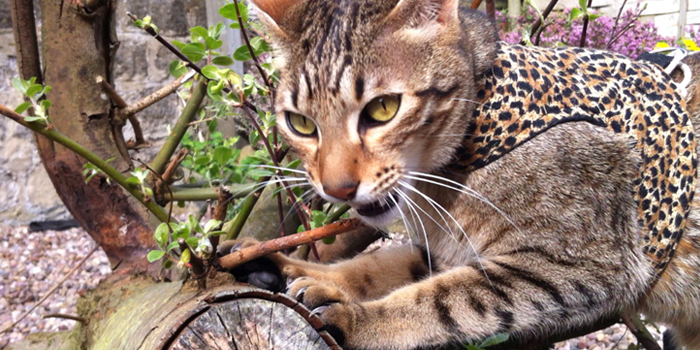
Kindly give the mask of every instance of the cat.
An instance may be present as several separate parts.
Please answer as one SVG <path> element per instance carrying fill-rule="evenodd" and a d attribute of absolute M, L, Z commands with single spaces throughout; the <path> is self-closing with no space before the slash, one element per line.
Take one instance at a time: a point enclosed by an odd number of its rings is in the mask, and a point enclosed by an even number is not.
<path fill-rule="evenodd" d="M 615 54 L 585 49 L 545 49 L 500 43 L 493 23 L 479 13 L 460 9 L 457 0 L 252 0 L 275 48 L 280 75 L 276 104 L 280 134 L 302 161 L 311 184 L 320 196 L 333 203 L 348 203 L 367 225 L 381 226 L 400 218 L 416 234 L 415 245 L 394 247 L 328 265 L 300 261 L 276 254 L 233 270 L 238 279 L 269 289 L 286 292 L 320 316 L 335 339 L 347 349 L 415 349 L 483 339 L 498 333 L 507 333 L 513 338 L 533 338 L 587 324 L 619 312 L 642 312 L 652 320 L 670 325 L 678 342 L 690 349 L 700 349 L 700 214 L 694 201 L 696 168 L 694 131 L 684 101 L 662 69 Z M 223 242 L 223 252 L 251 243 L 246 240 Z"/>

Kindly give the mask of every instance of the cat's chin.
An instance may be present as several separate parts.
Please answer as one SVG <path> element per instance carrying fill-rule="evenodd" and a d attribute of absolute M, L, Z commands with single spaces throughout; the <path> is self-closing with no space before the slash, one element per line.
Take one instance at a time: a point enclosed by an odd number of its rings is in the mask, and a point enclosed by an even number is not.
<path fill-rule="evenodd" d="M 391 195 L 391 198 L 388 197 L 382 200 L 367 204 L 364 205 L 354 206 L 355 211 L 360 219 L 367 225 L 378 227 L 383 227 L 393 222 L 399 215 L 399 208 L 401 204 L 401 199 L 399 196 Z"/>

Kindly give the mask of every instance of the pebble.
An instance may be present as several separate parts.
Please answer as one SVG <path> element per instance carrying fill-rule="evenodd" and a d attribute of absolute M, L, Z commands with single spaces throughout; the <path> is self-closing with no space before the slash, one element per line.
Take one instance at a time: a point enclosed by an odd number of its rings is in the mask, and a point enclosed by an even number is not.
<path fill-rule="evenodd" d="M 26 227 L 0 227 L 0 330 L 4 329 L 26 312 L 90 251 L 94 244 L 92 240 L 86 232 L 77 228 L 64 231 L 49 231 L 29 233 Z M 32 332 L 46 332 L 65 331 L 73 328 L 75 321 L 56 318 L 40 319 L 43 314 L 54 313 L 77 314 L 76 305 L 79 289 L 93 288 L 110 273 L 109 263 L 103 251 L 98 249 L 93 256 L 64 283 L 58 290 L 11 330 L 0 335 L 0 349 L 11 343 L 22 339 Z"/>

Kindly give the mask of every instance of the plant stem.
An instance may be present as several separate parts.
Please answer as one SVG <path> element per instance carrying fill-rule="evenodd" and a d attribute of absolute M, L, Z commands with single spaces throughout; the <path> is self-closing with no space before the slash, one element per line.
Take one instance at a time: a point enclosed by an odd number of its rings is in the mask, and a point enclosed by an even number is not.
<path fill-rule="evenodd" d="M 165 200 L 184 201 L 198 201 L 215 200 L 219 198 L 219 187 L 199 188 L 191 188 L 175 186 L 171 186 L 172 196 L 168 193 L 163 193 L 163 197 Z M 251 184 L 237 185 L 239 184 L 229 186 L 233 198 L 241 198 L 250 194 L 253 189 L 258 185 L 256 184 Z"/>
<path fill-rule="evenodd" d="M 588 10 L 592 4 L 592 0 L 588 0 L 586 11 L 586 15 L 584 17 L 583 21 L 583 25 L 580 43 L 579 47 L 583 48 L 584 47 L 585 47 L 586 40 L 588 27 L 589 23 L 589 15 L 587 14 Z"/>
<path fill-rule="evenodd" d="M 358 219 L 348 219 L 339 221 L 335 223 L 323 226 L 315 229 L 262 242 L 256 244 L 231 253 L 219 259 L 219 265 L 225 269 L 230 269 L 236 266 L 271 253 L 280 251 L 319 240 L 328 237 L 352 231 L 363 226 L 362 222 Z"/>
<path fill-rule="evenodd" d="M 539 28 L 543 23 L 551 12 L 555 6 L 557 4 L 558 0 L 551 0 L 547 7 L 545 9 L 542 14 L 542 17 L 537 19 L 533 25 L 531 31 L 531 36 L 536 34 Z"/>
<path fill-rule="evenodd" d="M 261 187 L 258 191 L 249 195 L 248 196 L 241 205 L 239 212 L 234 219 L 226 235 L 226 240 L 236 239 L 240 233 L 241 230 L 251 213 L 255 205 L 260 198 L 261 194 L 265 187 Z M 270 180 L 270 176 L 262 177 L 258 182 L 258 184 L 266 183 Z"/>
<path fill-rule="evenodd" d="M 126 190 L 156 216 L 160 221 L 165 222 L 168 220 L 168 215 L 165 210 L 152 200 L 146 201 L 142 193 L 135 187 L 127 183 L 127 177 L 110 165 L 104 160 L 97 155 L 63 134 L 54 129 L 50 129 L 39 123 L 33 122 L 29 123 L 25 121 L 23 117 L 5 106 L 0 104 L 0 113 L 20 124 L 59 143 L 82 157 L 96 166 Z"/>
<path fill-rule="evenodd" d="M 634 334 L 638 341 L 643 345 L 645 349 L 650 350 L 661 350 L 661 349 L 655 340 L 639 317 L 638 315 L 634 315 L 620 314 L 621 318 L 630 331 L 630 332 Z"/>
<path fill-rule="evenodd" d="M 347 204 L 343 204 L 335 210 L 332 214 L 328 215 L 324 223 L 326 224 L 334 222 L 338 220 L 345 213 L 352 208 Z"/>
<path fill-rule="evenodd" d="M 193 120 L 206 94 L 207 84 L 205 80 L 200 80 L 195 86 L 191 96 L 183 110 L 181 115 L 176 124 L 173 128 L 171 134 L 167 139 L 165 143 L 150 165 L 157 173 L 162 174 L 166 166 L 182 139 L 189 126 L 188 124 Z"/>
<path fill-rule="evenodd" d="M 256 56 L 248 38 L 240 13 L 238 6 L 238 0 L 234 0 L 235 8 L 240 29 L 245 42 L 253 61 L 259 72 L 265 84 L 272 94 L 274 89 L 271 85 L 268 77 L 264 70 L 261 66 Z"/>

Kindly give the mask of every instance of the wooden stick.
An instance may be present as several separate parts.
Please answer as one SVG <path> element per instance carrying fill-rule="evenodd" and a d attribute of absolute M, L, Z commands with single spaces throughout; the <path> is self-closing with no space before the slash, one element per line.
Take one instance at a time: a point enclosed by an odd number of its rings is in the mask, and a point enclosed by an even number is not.
<path fill-rule="evenodd" d="M 355 218 L 343 220 L 319 228 L 258 243 L 252 246 L 246 247 L 222 257 L 219 261 L 219 265 L 225 269 L 229 269 L 241 264 L 274 252 L 282 251 L 297 246 L 310 243 L 327 237 L 352 231 L 363 226 L 360 220 Z"/>
<path fill-rule="evenodd" d="M 621 318 L 630 331 L 632 333 L 633 333 L 639 342 L 639 343 L 643 345 L 645 349 L 650 350 L 661 350 L 660 346 L 656 342 L 656 341 L 639 318 L 640 317 L 636 315 L 620 314 Z"/>

